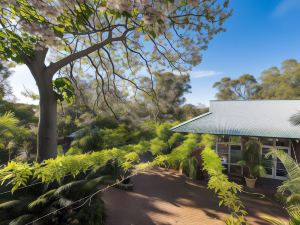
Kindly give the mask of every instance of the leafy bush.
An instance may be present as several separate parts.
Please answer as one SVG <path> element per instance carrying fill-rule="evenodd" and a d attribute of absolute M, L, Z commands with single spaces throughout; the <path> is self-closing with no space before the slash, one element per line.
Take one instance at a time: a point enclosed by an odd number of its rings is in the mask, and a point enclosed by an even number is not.
<path fill-rule="evenodd" d="M 229 209 L 231 213 L 230 217 L 226 219 L 226 224 L 235 225 L 247 224 L 244 216 L 248 214 L 244 209 L 244 207 L 237 194 L 237 193 L 242 191 L 242 186 L 228 180 L 228 177 L 223 172 L 224 169 L 222 165 L 221 160 L 214 150 L 212 150 L 213 141 L 213 137 L 209 135 L 203 135 L 202 138 L 201 144 L 204 148 L 201 154 L 203 162 L 203 169 L 207 171 L 210 177 L 209 176 L 208 188 L 213 190 L 217 195 L 219 199 L 219 206 L 224 205 Z"/>
<path fill-rule="evenodd" d="M 167 148 L 168 150 L 168 144 L 166 143 L 162 140 L 158 138 L 155 138 L 150 141 L 150 150 L 153 156 L 154 155 L 158 155 L 163 154 L 164 150 L 165 152 Z"/>
<path fill-rule="evenodd" d="M 181 145 L 180 145 L 174 149 L 172 151 L 168 156 L 168 160 L 167 161 L 170 166 L 174 168 L 178 168 L 181 163 L 183 162 L 183 164 L 187 163 L 189 162 L 185 162 L 185 161 L 190 159 L 191 155 L 191 154 L 198 146 L 198 138 L 199 136 L 195 134 L 189 134 L 184 138 L 186 138 Z"/>
<path fill-rule="evenodd" d="M 82 154 L 82 150 L 80 148 L 74 147 L 72 147 L 68 149 L 66 153 L 66 155 L 75 155 Z"/>

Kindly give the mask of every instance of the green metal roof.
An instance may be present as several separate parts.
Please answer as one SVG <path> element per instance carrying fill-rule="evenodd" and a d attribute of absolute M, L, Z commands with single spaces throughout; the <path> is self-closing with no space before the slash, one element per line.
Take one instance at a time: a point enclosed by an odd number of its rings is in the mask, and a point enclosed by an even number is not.
<path fill-rule="evenodd" d="M 200 133 L 216 134 L 220 135 L 239 136 L 270 137 L 286 138 L 295 139 L 300 139 L 300 126 L 294 126 L 289 122 L 290 117 L 300 111 L 300 100 L 251 100 L 241 101 L 210 101 L 210 109 L 208 113 L 201 115 L 172 128 L 170 129 L 175 132 Z"/>

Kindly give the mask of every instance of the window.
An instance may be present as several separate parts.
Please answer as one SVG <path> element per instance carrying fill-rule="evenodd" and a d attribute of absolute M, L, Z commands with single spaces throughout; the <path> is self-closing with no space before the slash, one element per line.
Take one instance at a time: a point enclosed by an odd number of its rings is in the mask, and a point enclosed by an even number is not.
<path fill-rule="evenodd" d="M 287 147 L 291 146 L 290 145 L 290 143 L 288 139 L 276 139 L 276 146 Z"/>
<path fill-rule="evenodd" d="M 226 139 L 224 137 L 218 138 L 218 141 L 223 141 L 216 144 L 216 151 L 220 158 L 221 158 L 222 164 L 225 167 L 226 171 L 224 172 L 228 172 L 231 174 L 242 175 L 241 165 L 240 167 L 237 163 L 237 162 L 241 160 L 242 156 L 242 147 L 240 143 L 241 139 L 238 137 L 234 139 Z"/>
<path fill-rule="evenodd" d="M 220 157 L 221 158 L 222 164 L 228 164 L 228 160 L 229 150 L 228 144 L 218 144 L 217 147 L 217 152 Z"/>
<path fill-rule="evenodd" d="M 275 166 L 275 172 L 276 177 L 285 177 L 287 176 L 287 172 L 284 166 L 281 161 L 277 158 L 275 160 L 276 165 Z M 279 149 L 287 153 L 288 154 L 289 154 L 289 150 L 287 149 Z"/>
<path fill-rule="evenodd" d="M 228 136 L 219 136 L 218 138 L 218 142 L 230 142 L 230 137 Z"/>
<path fill-rule="evenodd" d="M 262 145 L 267 146 L 273 146 L 274 144 L 274 139 L 272 138 L 264 138 L 260 140 Z"/>
<path fill-rule="evenodd" d="M 266 155 L 270 150 L 270 148 L 268 147 L 264 147 L 262 148 L 261 161 L 266 170 L 266 175 L 268 176 L 272 176 L 273 171 L 272 167 L 273 169 L 273 161 L 272 156 L 270 156 L 267 158 L 266 159 Z"/>

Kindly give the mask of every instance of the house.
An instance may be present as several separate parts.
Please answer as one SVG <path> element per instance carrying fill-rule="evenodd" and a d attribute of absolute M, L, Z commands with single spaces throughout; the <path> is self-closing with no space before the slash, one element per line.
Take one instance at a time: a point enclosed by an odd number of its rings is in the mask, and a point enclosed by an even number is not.
<path fill-rule="evenodd" d="M 241 158 L 244 145 L 249 137 L 255 137 L 260 141 L 262 146 L 261 151 L 261 160 L 270 163 L 265 163 L 267 173 L 265 177 L 273 179 L 284 180 L 287 174 L 283 165 L 278 158 L 270 157 L 266 159 L 264 156 L 271 148 L 275 147 L 284 151 L 290 155 L 296 160 L 300 160 L 300 126 L 293 125 L 290 121 L 291 116 L 292 116 L 300 111 L 300 100 L 238 100 L 234 101 L 211 101 L 209 112 L 173 127 L 171 131 L 178 132 L 189 133 L 210 134 L 217 135 L 217 140 L 215 146 L 215 150 L 221 158 L 222 162 L 228 173 L 233 175 L 242 176 L 242 169 L 237 163 Z"/>

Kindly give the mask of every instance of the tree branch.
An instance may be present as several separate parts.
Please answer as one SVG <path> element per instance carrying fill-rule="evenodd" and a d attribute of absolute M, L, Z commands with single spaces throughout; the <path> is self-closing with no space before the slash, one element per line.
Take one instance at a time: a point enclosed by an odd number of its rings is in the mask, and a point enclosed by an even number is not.
<path fill-rule="evenodd" d="M 48 68 L 53 74 L 63 67 L 70 63 L 71 62 L 88 55 L 109 44 L 113 42 L 120 41 L 124 40 L 128 32 L 134 29 L 135 28 L 129 28 L 131 29 L 127 29 L 121 36 L 113 38 L 112 35 L 112 30 L 109 34 L 107 39 L 101 42 L 91 46 L 85 49 L 70 55 L 54 63 L 50 64 L 50 65 Z"/>

